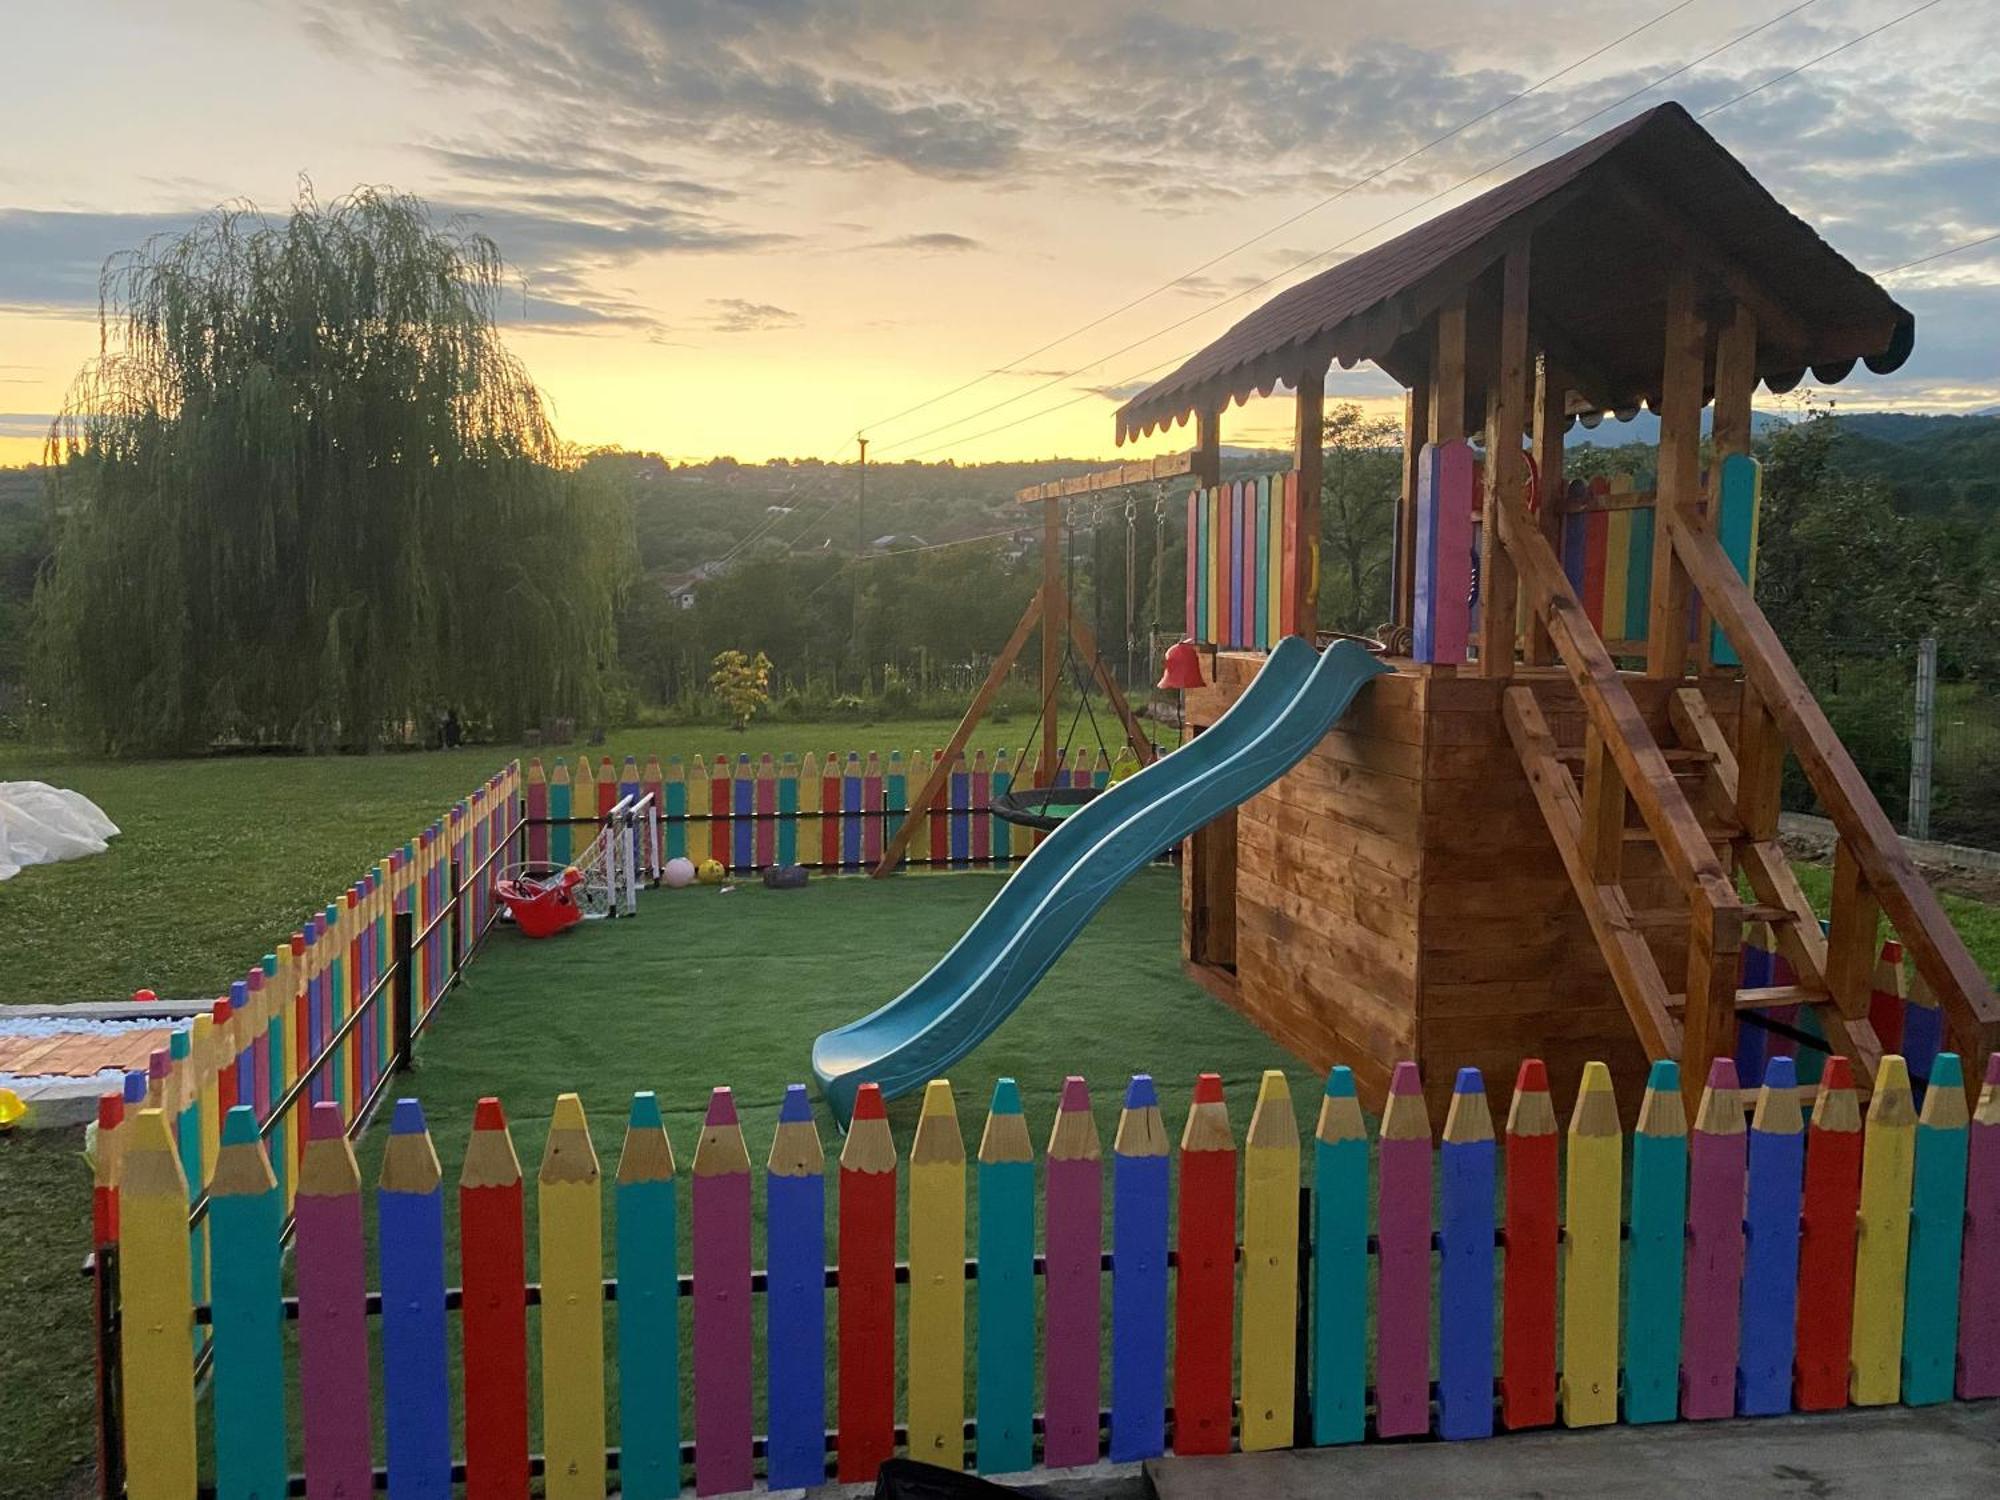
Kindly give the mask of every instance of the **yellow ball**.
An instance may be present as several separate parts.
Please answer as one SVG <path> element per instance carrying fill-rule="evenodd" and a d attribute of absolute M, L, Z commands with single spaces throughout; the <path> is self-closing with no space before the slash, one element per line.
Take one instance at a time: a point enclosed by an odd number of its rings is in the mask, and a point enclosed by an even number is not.
<path fill-rule="evenodd" d="M 714 884 L 719 883 L 725 878 L 726 872 L 722 863 L 712 858 L 702 862 L 699 871 L 699 878 L 702 883 Z"/>

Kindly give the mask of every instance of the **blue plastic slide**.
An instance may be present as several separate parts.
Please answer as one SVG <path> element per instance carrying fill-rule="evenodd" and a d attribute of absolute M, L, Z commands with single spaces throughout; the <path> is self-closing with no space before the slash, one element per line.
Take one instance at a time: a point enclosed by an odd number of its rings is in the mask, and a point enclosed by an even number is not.
<path fill-rule="evenodd" d="M 815 1042 L 811 1063 L 824 1093 L 844 1127 L 860 1084 L 873 1081 L 891 1098 L 917 1090 L 975 1047 L 1009 1016 L 1115 889 L 1157 854 L 1274 782 L 1322 739 L 1370 677 L 1387 669 L 1356 642 L 1338 641 L 1321 656 L 1301 638 L 1288 637 L 1271 653 L 1260 673 L 1212 728 L 1091 800 L 1042 841 L 963 937 L 936 966 L 896 999 L 854 1023 L 823 1033 Z"/>

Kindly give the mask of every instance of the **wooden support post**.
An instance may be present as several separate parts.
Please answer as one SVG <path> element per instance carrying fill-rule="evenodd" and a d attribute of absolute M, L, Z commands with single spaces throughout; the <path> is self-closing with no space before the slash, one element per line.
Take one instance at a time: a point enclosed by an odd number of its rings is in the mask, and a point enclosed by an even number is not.
<path fill-rule="evenodd" d="M 1486 424 L 1486 467 L 1481 541 L 1480 620 L 1477 642 L 1479 676 L 1505 678 L 1512 675 L 1519 610 L 1517 576 L 1512 558 L 1503 544 L 1499 514 L 1501 499 L 1522 493 L 1525 467 L 1521 447 L 1530 374 L 1528 358 L 1529 251 L 1524 242 L 1508 252 L 1504 262 L 1496 344 L 1496 366 L 1487 391 Z"/>
<path fill-rule="evenodd" d="M 1582 805 L 1582 849 L 1597 884 L 1616 885 L 1621 881 L 1627 796 L 1625 786 L 1603 734 L 1593 722 L 1586 727 Z"/>
<path fill-rule="evenodd" d="M 1424 381 L 1406 391 L 1403 430 L 1403 459 L 1402 484 L 1396 519 L 1395 572 L 1392 584 L 1391 621 L 1406 628 L 1414 624 L 1414 597 L 1416 545 L 1416 501 L 1420 453 L 1429 436 L 1430 389 Z"/>
<path fill-rule="evenodd" d="M 1756 384 L 1757 334 L 1755 315 L 1740 300 L 1718 331 L 1715 353 L 1711 459 L 1705 489 L 1706 507 L 1699 524 L 1710 536 L 1716 533 L 1721 512 L 1722 461 L 1729 456 L 1751 453 L 1752 398 Z M 1704 672 L 1712 671 L 1711 652 L 1714 637 L 1712 613 L 1704 601 L 1694 639 L 1698 666 Z M 1734 667 L 1722 667 L 1724 676 L 1734 672 Z"/>
<path fill-rule="evenodd" d="M 1294 595 L 1297 602 L 1295 618 L 1285 622 L 1287 630 L 1313 642 L 1318 628 L 1318 590 L 1321 496 L 1323 477 L 1323 420 L 1325 369 L 1303 373 L 1297 379 L 1295 399 L 1295 465 L 1298 475 L 1297 545 L 1295 554 Z"/>
<path fill-rule="evenodd" d="M 1466 384 L 1467 312 L 1464 292 L 1460 289 L 1441 306 L 1435 316 L 1428 407 L 1429 442 L 1438 443 L 1457 441 L 1466 437 L 1465 418 Z"/>
<path fill-rule="evenodd" d="M 1749 840 L 1761 843 L 1776 838 L 1783 767 L 1786 750 L 1784 739 L 1758 690 L 1747 679 L 1742 683 L 1735 755 L 1738 773 L 1735 803 L 1737 819 Z"/>
<path fill-rule="evenodd" d="M 1040 659 L 1041 731 L 1036 770 L 1036 786 L 1046 787 L 1052 784 L 1057 751 L 1060 679 L 1060 646 L 1067 627 L 1068 602 L 1058 557 L 1061 543 L 1061 500 L 1051 499 L 1044 503 L 1041 603 L 1042 619 Z"/>
<path fill-rule="evenodd" d="M 1710 1066 L 1716 1059 L 1733 1059 L 1735 1047 L 1736 1009 L 1743 921 L 1740 905 L 1713 903 L 1700 891 L 1690 900 L 1691 930 L 1688 948 L 1681 1079 L 1683 1098 L 1697 1114 Z"/>
<path fill-rule="evenodd" d="M 953 766 L 1005 680 L 1028 637 L 1044 614 L 1044 594 L 1037 590 L 958 725 L 942 757 L 938 760 L 871 873 L 877 879 L 892 872 L 919 828 L 928 822 L 929 811 L 946 789 Z"/>
<path fill-rule="evenodd" d="M 1680 678 L 1684 673 L 1688 656 L 1690 587 L 1686 569 L 1670 540 L 1675 528 L 1698 529 L 1700 415 L 1703 404 L 1705 344 L 1703 323 L 1697 307 L 1694 272 L 1682 262 L 1672 271 L 1667 290 L 1657 475 L 1656 526 L 1649 622 L 1648 675 L 1658 678 Z M 1706 1074 L 1693 1068 L 1691 1058 L 1685 1072 L 1697 1092 Z"/>
<path fill-rule="evenodd" d="M 1564 478 L 1564 440 L 1567 422 L 1567 381 L 1545 353 L 1536 363 L 1533 418 L 1533 456 L 1539 479 L 1539 528 L 1553 553 L 1559 556 L 1566 486 Z M 1552 666 L 1557 658 L 1545 614 L 1531 610 L 1525 654 L 1527 665 Z"/>
<path fill-rule="evenodd" d="M 1852 846 L 1843 838 L 1836 842 L 1825 976 L 1828 988 L 1844 1015 L 1858 1019 L 1868 1016 L 1878 947 L 1877 937 L 1881 908 L 1867 883 Z"/>
<path fill-rule="evenodd" d="M 1220 483 L 1220 410 L 1203 410 L 1196 412 L 1196 441 L 1192 453 L 1192 474 L 1197 488 L 1212 488 Z"/>

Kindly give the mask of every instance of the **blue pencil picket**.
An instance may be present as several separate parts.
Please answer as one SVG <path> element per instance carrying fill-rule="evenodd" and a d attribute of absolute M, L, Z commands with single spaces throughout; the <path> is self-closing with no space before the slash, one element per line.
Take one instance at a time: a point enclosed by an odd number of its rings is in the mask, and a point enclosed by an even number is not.
<path fill-rule="evenodd" d="M 389 1482 L 395 1494 L 447 1500 L 451 1494 L 452 1434 L 448 1369 L 442 1176 L 419 1100 L 404 1097 L 396 1102 L 378 1184 L 379 1249 L 383 1315 L 382 1356 Z"/>
<path fill-rule="evenodd" d="M 1167 1354 L 1169 1147 L 1152 1078 L 1141 1073 L 1130 1080 L 1114 1144 L 1113 1305 L 1112 1394 L 1109 1456 L 1113 1462 L 1131 1462 L 1161 1454 L 1165 1443 L 1165 1373 Z"/>
<path fill-rule="evenodd" d="M 1803 1114 L 1798 1101 L 1793 1058 L 1770 1058 L 1751 1124 L 1748 1146 L 1748 1181 L 1737 1381 L 1737 1410 L 1744 1415 L 1780 1414 L 1791 1410 L 1800 1231 L 1806 1135 Z"/>
<path fill-rule="evenodd" d="M 1495 1201 L 1496 1145 L 1481 1074 L 1476 1067 L 1460 1069 L 1443 1133 L 1441 1152 L 1438 1433 L 1447 1440 L 1486 1437 L 1493 1433 Z"/>
<path fill-rule="evenodd" d="M 766 1166 L 768 1410 L 767 1471 L 770 1489 L 817 1486 L 826 1481 L 825 1177 L 823 1151 L 804 1085 L 794 1084 L 787 1088 Z"/>

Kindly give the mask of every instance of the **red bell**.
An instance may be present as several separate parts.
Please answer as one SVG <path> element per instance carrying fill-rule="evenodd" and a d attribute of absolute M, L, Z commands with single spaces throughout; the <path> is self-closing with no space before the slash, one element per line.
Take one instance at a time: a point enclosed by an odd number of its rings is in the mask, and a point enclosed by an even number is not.
<path fill-rule="evenodd" d="M 1159 689 L 1184 690 L 1206 686 L 1201 666 L 1199 651 L 1192 641 L 1185 639 L 1168 648 L 1163 661 L 1163 674 L 1158 684 Z"/>

